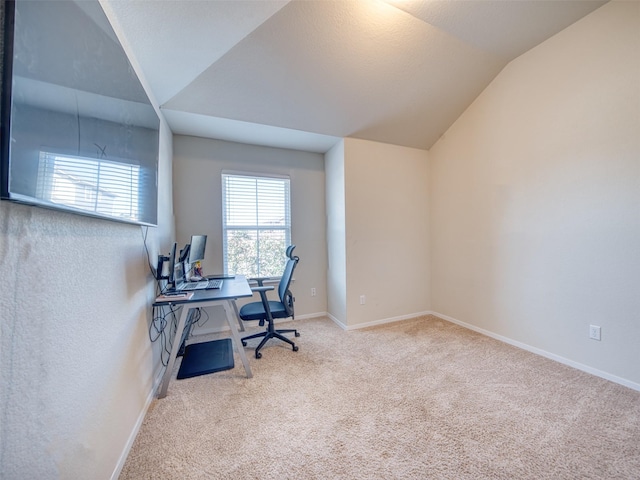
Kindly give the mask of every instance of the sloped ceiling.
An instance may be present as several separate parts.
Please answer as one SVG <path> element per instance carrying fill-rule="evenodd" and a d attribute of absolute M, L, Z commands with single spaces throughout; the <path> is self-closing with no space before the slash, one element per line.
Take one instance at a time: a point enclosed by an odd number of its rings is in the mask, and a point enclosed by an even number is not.
<path fill-rule="evenodd" d="M 341 137 L 354 137 L 427 150 L 509 62 L 607 2 L 599 0 L 386 0 L 294 0 L 176 1 L 112 0 L 107 1 L 174 133 L 321 152 L 328 150 Z"/>

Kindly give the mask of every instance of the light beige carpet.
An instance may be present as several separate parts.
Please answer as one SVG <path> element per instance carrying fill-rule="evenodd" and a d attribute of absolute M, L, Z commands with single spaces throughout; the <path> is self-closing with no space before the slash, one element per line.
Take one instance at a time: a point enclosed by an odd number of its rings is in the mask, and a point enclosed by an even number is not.
<path fill-rule="evenodd" d="M 124 479 L 640 479 L 640 393 L 502 343 L 431 316 L 379 327 L 345 332 L 328 319 L 297 320 L 299 352 L 273 340 L 263 350 L 263 358 L 257 361 L 247 347 L 254 378 L 247 379 L 238 357 L 234 370 L 183 380 L 172 380 L 167 397 L 153 402 L 120 476 Z"/>

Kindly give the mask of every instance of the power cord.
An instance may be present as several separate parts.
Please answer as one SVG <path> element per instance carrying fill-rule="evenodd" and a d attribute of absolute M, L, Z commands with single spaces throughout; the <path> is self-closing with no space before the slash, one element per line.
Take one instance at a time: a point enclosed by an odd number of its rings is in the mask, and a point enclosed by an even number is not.
<path fill-rule="evenodd" d="M 143 243 L 146 253 L 149 269 L 153 277 L 156 278 L 156 272 L 151 262 L 149 250 L 147 244 L 148 226 L 141 226 L 141 230 L 143 241 Z"/>
<path fill-rule="evenodd" d="M 161 362 L 166 368 L 171 351 L 172 343 L 171 339 L 175 336 L 178 321 L 175 308 L 171 305 L 162 305 L 164 306 L 153 307 L 152 320 L 149 326 L 149 338 L 152 343 L 160 340 L 161 348 Z M 141 232 L 149 270 L 155 281 L 156 285 L 155 287 L 156 295 L 163 293 L 168 289 L 168 285 L 163 285 L 160 279 L 157 278 L 157 273 L 152 264 L 149 249 L 147 244 L 148 230 L 148 226 L 141 226 Z M 169 326 L 169 331 L 166 330 Z"/>
<path fill-rule="evenodd" d="M 160 279 L 158 279 L 157 272 L 153 266 L 151 260 L 149 251 L 147 243 L 148 226 L 142 226 L 141 229 L 142 237 L 147 259 L 149 270 L 156 283 L 156 292 L 158 295 L 158 292 L 163 293 L 166 291 L 167 287 L 162 285 Z"/>

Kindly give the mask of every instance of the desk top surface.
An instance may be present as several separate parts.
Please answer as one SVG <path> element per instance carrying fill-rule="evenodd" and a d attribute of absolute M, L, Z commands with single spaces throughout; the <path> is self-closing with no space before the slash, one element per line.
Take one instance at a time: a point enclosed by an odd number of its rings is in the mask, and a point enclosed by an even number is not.
<path fill-rule="evenodd" d="M 176 305 L 181 304 L 189 304 L 221 300 L 226 300 L 247 297 L 251 297 L 253 293 L 245 276 L 240 275 L 236 275 L 235 278 L 225 278 L 223 279 L 221 288 L 217 289 L 203 290 L 193 290 L 194 295 L 190 299 L 178 298 L 170 300 L 155 301 L 153 306 L 172 304 Z"/>

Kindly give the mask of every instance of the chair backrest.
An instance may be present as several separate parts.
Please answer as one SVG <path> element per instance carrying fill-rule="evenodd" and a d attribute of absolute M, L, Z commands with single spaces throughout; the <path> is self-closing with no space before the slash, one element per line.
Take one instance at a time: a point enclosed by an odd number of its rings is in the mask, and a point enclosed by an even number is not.
<path fill-rule="evenodd" d="M 283 273 L 278 288 L 278 293 L 280 300 L 283 304 L 289 316 L 293 316 L 294 312 L 293 304 L 294 302 L 294 298 L 289 288 L 295 268 L 300 258 L 292 254 L 295 247 L 295 245 L 291 245 L 287 248 L 286 253 L 288 259 Z"/>

